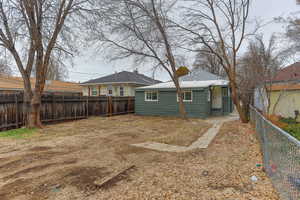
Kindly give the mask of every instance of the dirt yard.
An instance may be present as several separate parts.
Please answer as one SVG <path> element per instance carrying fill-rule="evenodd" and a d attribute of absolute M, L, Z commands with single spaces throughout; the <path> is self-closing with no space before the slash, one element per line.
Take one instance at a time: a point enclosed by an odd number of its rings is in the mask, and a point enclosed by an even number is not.
<path fill-rule="evenodd" d="M 43 199 L 58 200 L 100 200 L 113 199 L 117 200 L 164 199 L 171 200 L 175 199 L 216 200 L 228 199 L 255 200 L 275 200 L 279 199 L 270 182 L 261 168 L 255 165 L 262 162 L 258 144 L 253 131 L 248 125 L 242 125 L 237 121 L 224 124 L 220 132 L 208 149 L 182 153 L 172 153 L 160 152 L 129 146 L 129 144 L 150 141 L 162 142 L 177 145 L 189 145 L 206 131 L 211 125 L 202 120 L 192 119 L 185 121 L 175 118 L 144 117 L 128 115 L 106 118 L 96 118 L 47 126 L 37 133 L 26 139 L 16 139 L 0 138 L 0 200 L 39 200 Z M 96 184 L 122 169 L 134 165 L 133 167 L 100 187 Z M 258 181 L 253 183 L 250 179 L 254 175 L 258 177 Z"/>

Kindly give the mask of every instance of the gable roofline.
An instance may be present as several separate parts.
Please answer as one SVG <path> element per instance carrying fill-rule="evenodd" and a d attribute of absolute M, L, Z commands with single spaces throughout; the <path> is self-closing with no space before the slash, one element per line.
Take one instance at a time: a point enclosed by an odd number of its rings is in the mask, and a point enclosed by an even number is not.
<path fill-rule="evenodd" d="M 118 83 L 133 83 L 141 85 L 150 85 L 162 82 L 157 80 L 156 80 L 139 73 L 137 71 L 133 72 L 126 71 L 123 71 L 116 73 L 101 77 L 96 79 L 92 79 L 88 81 L 81 83 L 81 85 L 85 85 L 88 84 L 92 85 L 99 84 Z"/>
<path fill-rule="evenodd" d="M 184 81 L 205 81 L 216 80 L 220 80 L 225 79 L 221 77 L 204 70 L 200 68 L 196 68 L 192 70 L 190 70 L 192 71 L 188 74 L 184 76 L 179 78 L 179 80 Z"/>
<path fill-rule="evenodd" d="M 148 84 L 144 84 L 136 82 L 105 82 L 101 83 L 80 83 L 79 85 L 83 86 L 87 86 L 100 85 L 106 85 L 121 84 L 129 84 L 142 85 L 146 85 Z"/>
<path fill-rule="evenodd" d="M 212 86 L 228 86 L 229 82 L 230 81 L 224 80 L 208 80 L 204 81 L 181 81 L 179 82 L 180 86 L 182 89 L 193 88 L 204 88 Z M 155 89 L 175 89 L 176 87 L 174 83 L 172 82 L 163 82 L 165 83 L 161 83 L 149 86 L 136 88 L 136 90 L 140 90 Z"/>
<path fill-rule="evenodd" d="M 298 81 L 300 78 L 300 62 L 297 62 L 295 63 L 280 69 L 277 73 L 276 75 L 271 81 L 275 83 L 284 82 L 289 82 Z"/>

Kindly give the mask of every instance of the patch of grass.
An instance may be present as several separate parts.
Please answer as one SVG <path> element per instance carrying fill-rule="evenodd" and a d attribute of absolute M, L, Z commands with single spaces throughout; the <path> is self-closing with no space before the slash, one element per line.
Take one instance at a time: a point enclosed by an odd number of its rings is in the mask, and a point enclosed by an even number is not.
<path fill-rule="evenodd" d="M 20 128 L 18 129 L 16 129 L 5 131 L 0 132 L 0 138 L 4 138 L 7 137 L 7 138 L 22 139 L 27 138 L 31 136 L 36 133 L 36 129 Z"/>
<path fill-rule="evenodd" d="M 300 140 L 300 125 L 299 123 L 297 124 L 290 124 L 286 127 L 284 129 L 285 131 L 291 134 L 291 135 L 299 140 Z"/>

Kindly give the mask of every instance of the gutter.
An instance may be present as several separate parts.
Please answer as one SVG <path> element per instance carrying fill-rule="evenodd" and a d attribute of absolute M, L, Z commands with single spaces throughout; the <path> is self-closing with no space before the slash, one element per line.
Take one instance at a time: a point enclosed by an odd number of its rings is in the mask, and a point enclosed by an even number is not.
<path fill-rule="evenodd" d="M 82 83 L 78 85 L 83 86 L 88 86 L 101 85 L 105 85 L 120 84 L 131 84 L 142 85 L 147 86 L 147 84 L 135 82 L 104 82 L 102 83 Z M 149 85 L 151 85 L 150 83 Z"/>

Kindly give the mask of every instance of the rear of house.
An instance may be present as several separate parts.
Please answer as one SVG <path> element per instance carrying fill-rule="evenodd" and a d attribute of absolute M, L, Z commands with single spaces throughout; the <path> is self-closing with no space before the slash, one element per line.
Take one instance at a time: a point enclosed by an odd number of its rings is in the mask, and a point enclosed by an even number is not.
<path fill-rule="evenodd" d="M 254 104 L 257 109 L 267 112 L 269 107 L 269 113 L 279 115 L 285 118 L 294 118 L 300 121 L 300 66 L 300 62 L 297 62 L 278 71 L 276 75 L 272 80 L 272 82 L 266 81 L 270 84 L 268 88 L 269 98 L 268 102 L 268 96 L 265 90 L 257 86 L 254 100 Z"/>
<path fill-rule="evenodd" d="M 117 96 L 121 97 L 126 96 L 134 96 L 135 94 L 135 88 L 138 87 L 146 86 L 158 83 L 160 83 L 160 81 L 151 78 L 139 73 L 136 69 L 135 71 L 132 72 L 124 71 L 95 79 L 90 80 L 81 84 L 84 97 L 85 96 Z"/>
<path fill-rule="evenodd" d="M 226 115 L 232 112 L 233 108 L 232 102 L 229 94 L 228 82 L 224 80 L 212 80 L 208 81 L 181 81 L 180 84 L 183 91 L 184 104 L 188 117 L 205 118 L 211 116 L 215 116 Z M 136 88 L 135 103 L 135 113 L 139 115 L 174 116 L 179 116 L 179 108 L 178 99 L 175 86 L 174 86 L 173 82 L 168 82 L 140 88 Z"/>
<path fill-rule="evenodd" d="M 300 84 L 287 84 L 285 85 L 275 85 L 271 87 L 270 96 L 270 112 L 281 116 L 285 118 L 295 118 L 299 123 L 300 121 Z"/>

